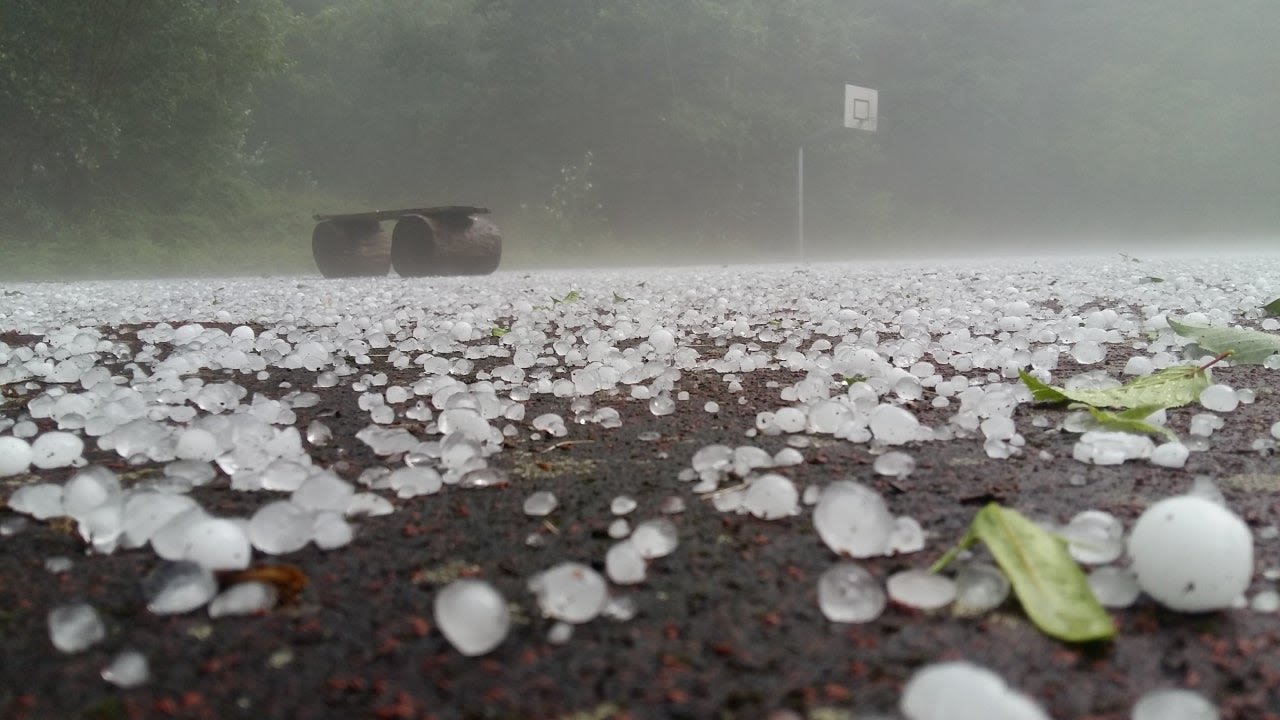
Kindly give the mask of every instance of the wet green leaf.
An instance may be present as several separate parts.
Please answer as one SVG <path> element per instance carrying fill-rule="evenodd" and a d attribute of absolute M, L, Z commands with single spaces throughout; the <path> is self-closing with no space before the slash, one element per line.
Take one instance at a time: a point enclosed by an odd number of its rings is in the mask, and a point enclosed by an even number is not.
<path fill-rule="evenodd" d="M 616 303 L 622 303 L 629 302 L 633 300 L 633 298 L 625 297 L 614 291 L 613 294 L 613 301 Z"/>
<path fill-rule="evenodd" d="M 1280 297 L 1277 297 L 1276 299 L 1262 306 L 1262 309 L 1270 315 L 1280 315 Z"/>
<path fill-rule="evenodd" d="M 1178 334 L 1190 338 L 1206 351 L 1212 354 L 1231 352 L 1231 361 L 1240 364 L 1262 364 L 1271 356 L 1280 352 L 1280 335 L 1267 333 L 1245 328 L 1233 327 L 1204 327 L 1185 324 L 1168 317 L 1169 326 Z"/>
<path fill-rule="evenodd" d="M 1097 423 L 1104 429 L 1114 431 L 1158 435 L 1172 441 L 1177 441 L 1177 436 L 1171 431 L 1165 427 L 1146 422 L 1146 418 L 1155 412 L 1161 410 L 1164 406 L 1140 406 L 1123 410 L 1119 412 L 1113 412 L 1082 403 L 1072 405 L 1072 409 L 1083 409 L 1089 412 Z"/>
<path fill-rule="evenodd" d="M 978 541 L 985 543 L 997 563 L 1008 578 L 1026 614 L 1039 629 L 1052 637 L 1069 642 L 1086 642 L 1113 638 L 1115 630 L 1111 619 L 1095 598 L 1080 567 L 1069 554 L 1063 539 L 1042 529 L 1016 511 L 991 503 L 977 513 L 966 535 L 957 546 L 934 565 L 932 571 L 941 570 L 962 549 Z"/>
<path fill-rule="evenodd" d="M 1178 366 L 1165 369 L 1148 376 L 1140 377 L 1119 387 L 1107 389 L 1087 389 L 1067 390 L 1047 385 L 1023 371 L 1019 375 L 1030 390 L 1035 400 L 1045 402 L 1076 402 L 1100 408 L 1160 408 L 1177 407 L 1197 401 L 1200 391 L 1210 384 L 1209 370 L 1193 366 Z"/>
<path fill-rule="evenodd" d="M 493 327 L 490 332 L 490 336 L 499 338 L 502 337 L 509 332 L 509 329 L 504 328 L 500 327 Z"/>

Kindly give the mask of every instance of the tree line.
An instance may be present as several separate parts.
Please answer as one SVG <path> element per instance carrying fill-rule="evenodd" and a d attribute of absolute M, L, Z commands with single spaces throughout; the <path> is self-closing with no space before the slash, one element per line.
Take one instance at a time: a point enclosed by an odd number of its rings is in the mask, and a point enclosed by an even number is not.
<path fill-rule="evenodd" d="M 1280 145 L 1270 141 L 1280 122 L 1280 59 L 1269 34 L 1280 25 L 1280 5 L 1264 0 L 1215 5 L 1189 0 L 1022 2 L 1003 0 L 674 0 L 345 0 L 9 0 L 0 6 L 0 205 L 7 229 L 93 222 L 106 212 L 193 213 L 219 221 L 268 196 L 297 212 L 460 202 L 492 206 L 512 227 L 578 248 L 601 242 L 668 237 L 765 247 L 794 232 L 796 146 L 811 137 L 806 182 L 814 233 L 836 247 L 851 238 L 898 233 L 1275 231 L 1280 225 Z M 881 117 L 876 134 L 838 130 L 845 82 L 879 89 Z"/>

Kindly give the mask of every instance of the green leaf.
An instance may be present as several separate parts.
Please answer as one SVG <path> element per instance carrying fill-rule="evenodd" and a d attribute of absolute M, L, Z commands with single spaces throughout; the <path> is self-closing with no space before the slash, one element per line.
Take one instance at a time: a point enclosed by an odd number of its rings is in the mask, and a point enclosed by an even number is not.
<path fill-rule="evenodd" d="M 1039 629 L 1052 637 L 1069 642 L 1086 642 L 1113 638 L 1116 631 L 1111 619 L 1095 598 L 1080 567 L 1069 554 L 1063 539 L 1042 529 L 1016 511 L 991 503 L 977 513 L 966 535 L 957 546 L 934 565 L 931 571 L 940 570 L 962 549 L 979 540 L 985 543 L 998 564 L 1009 580 L 1026 614 Z"/>
<path fill-rule="evenodd" d="M 1097 407 L 1140 408 L 1144 407 L 1159 408 L 1176 407 L 1189 404 L 1197 400 L 1200 392 L 1211 383 L 1207 369 L 1191 366 L 1178 366 L 1165 369 L 1148 376 L 1140 377 L 1117 388 L 1067 390 L 1050 386 L 1020 370 L 1020 376 L 1032 393 L 1034 400 L 1044 402 L 1076 402 Z"/>
<path fill-rule="evenodd" d="M 502 337 L 509 332 L 509 329 L 500 327 L 493 327 L 490 332 L 490 336 L 499 338 Z"/>
<path fill-rule="evenodd" d="M 1280 315 L 1280 296 L 1274 300 L 1262 306 L 1262 309 L 1270 315 Z"/>
<path fill-rule="evenodd" d="M 572 290 L 566 294 L 567 295 L 563 298 L 562 302 L 568 303 L 576 301 L 581 298 L 581 294 L 576 290 Z"/>
<path fill-rule="evenodd" d="M 1146 418 L 1154 412 L 1161 410 L 1163 406 L 1153 405 L 1130 408 L 1117 413 L 1112 412 L 1089 405 L 1081 403 L 1073 405 L 1071 409 L 1082 409 L 1087 410 L 1101 427 L 1108 430 L 1124 432 L 1152 434 L 1161 436 L 1171 441 L 1177 441 L 1177 436 L 1167 428 L 1146 422 Z"/>
<path fill-rule="evenodd" d="M 1262 364 L 1271 356 L 1280 352 L 1280 335 L 1277 335 L 1239 327 L 1205 327 L 1184 324 L 1171 318 L 1167 318 L 1170 327 L 1180 335 L 1190 338 L 1206 351 L 1212 354 L 1232 352 L 1231 361 L 1240 364 Z"/>
<path fill-rule="evenodd" d="M 629 302 L 633 300 L 633 298 L 625 297 L 614 291 L 613 294 L 613 301 L 616 303 L 622 303 Z"/>

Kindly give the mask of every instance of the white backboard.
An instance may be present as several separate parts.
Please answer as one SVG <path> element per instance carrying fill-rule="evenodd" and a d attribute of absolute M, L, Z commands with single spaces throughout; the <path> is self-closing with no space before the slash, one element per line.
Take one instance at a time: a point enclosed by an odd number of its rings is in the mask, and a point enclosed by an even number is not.
<path fill-rule="evenodd" d="M 869 131 L 876 131 L 878 108 L 878 90 L 846 84 L 845 89 L 844 118 L 844 127 Z"/>

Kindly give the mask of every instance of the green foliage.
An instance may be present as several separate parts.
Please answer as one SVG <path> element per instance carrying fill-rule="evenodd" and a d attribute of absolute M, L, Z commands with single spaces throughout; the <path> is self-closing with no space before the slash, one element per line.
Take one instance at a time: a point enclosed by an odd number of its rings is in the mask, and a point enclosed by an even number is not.
<path fill-rule="evenodd" d="M 1165 369 L 1147 376 L 1140 377 L 1119 387 L 1107 389 L 1086 389 L 1068 390 L 1047 385 L 1020 369 L 1019 374 L 1024 384 L 1031 390 L 1034 400 L 1042 402 L 1074 402 L 1096 407 L 1131 408 L 1149 409 L 1143 418 L 1155 409 L 1183 406 L 1194 402 L 1201 391 L 1210 384 L 1208 369 L 1191 366 L 1179 366 Z"/>
<path fill-rule="evenodd" d="M 1063 539 L 1044 530 L 1014 510 L 991 503 L 978 512 L 961 542 L 930 568 L 934 573 L 942 569 L 961 551 L 980 541 L 984 543 L 1008 579 L 1024 610 L 1035 625 L 1048 635 L 1067 642 L 1087 642 L 1112 639 L 1115 633 L 1112 621 L 1093 595 L 1084 574 L 1068 552 Z"/>
<path fill-rule="evenodd" d="M 1106 430 L 1139 434 L 1151 434 L 1160 436 L 1171 441 L 1177 441 L 1176 435 L 1167 428 L 1147 422 L 1146 419 L 1153 413 L 1164 408 L 1158 405 L 1140 406 L 1126 409 L 1119 412 L 1112 412 L 1090 405 L 1081 403 L 1072 405 L 1071 409 L 1083 409 L 1090 413 L 1099 426 Z"/>
<path fill-rule="evenodd" d="M 1267 314 L 1275 316 L 1276 315 L 1280 315 L 1280 296 L 1274 300 L 1262 306 L 1262 308 Z"/>
<path fill-rule="evenodd" d="M 1280 335 L 1271 334 L 1245 328 L 1229 327 L 1204 327 L 1185 324 L 1172 318 L 1168 318 L 1169 325 L 1178 334 L 1192 339 L 1204 350 L 1212 354 L 1229 353 L 1231 361 L 1242 364 L 1263 364 L 1273 355 L 1280 353 Z"/>

